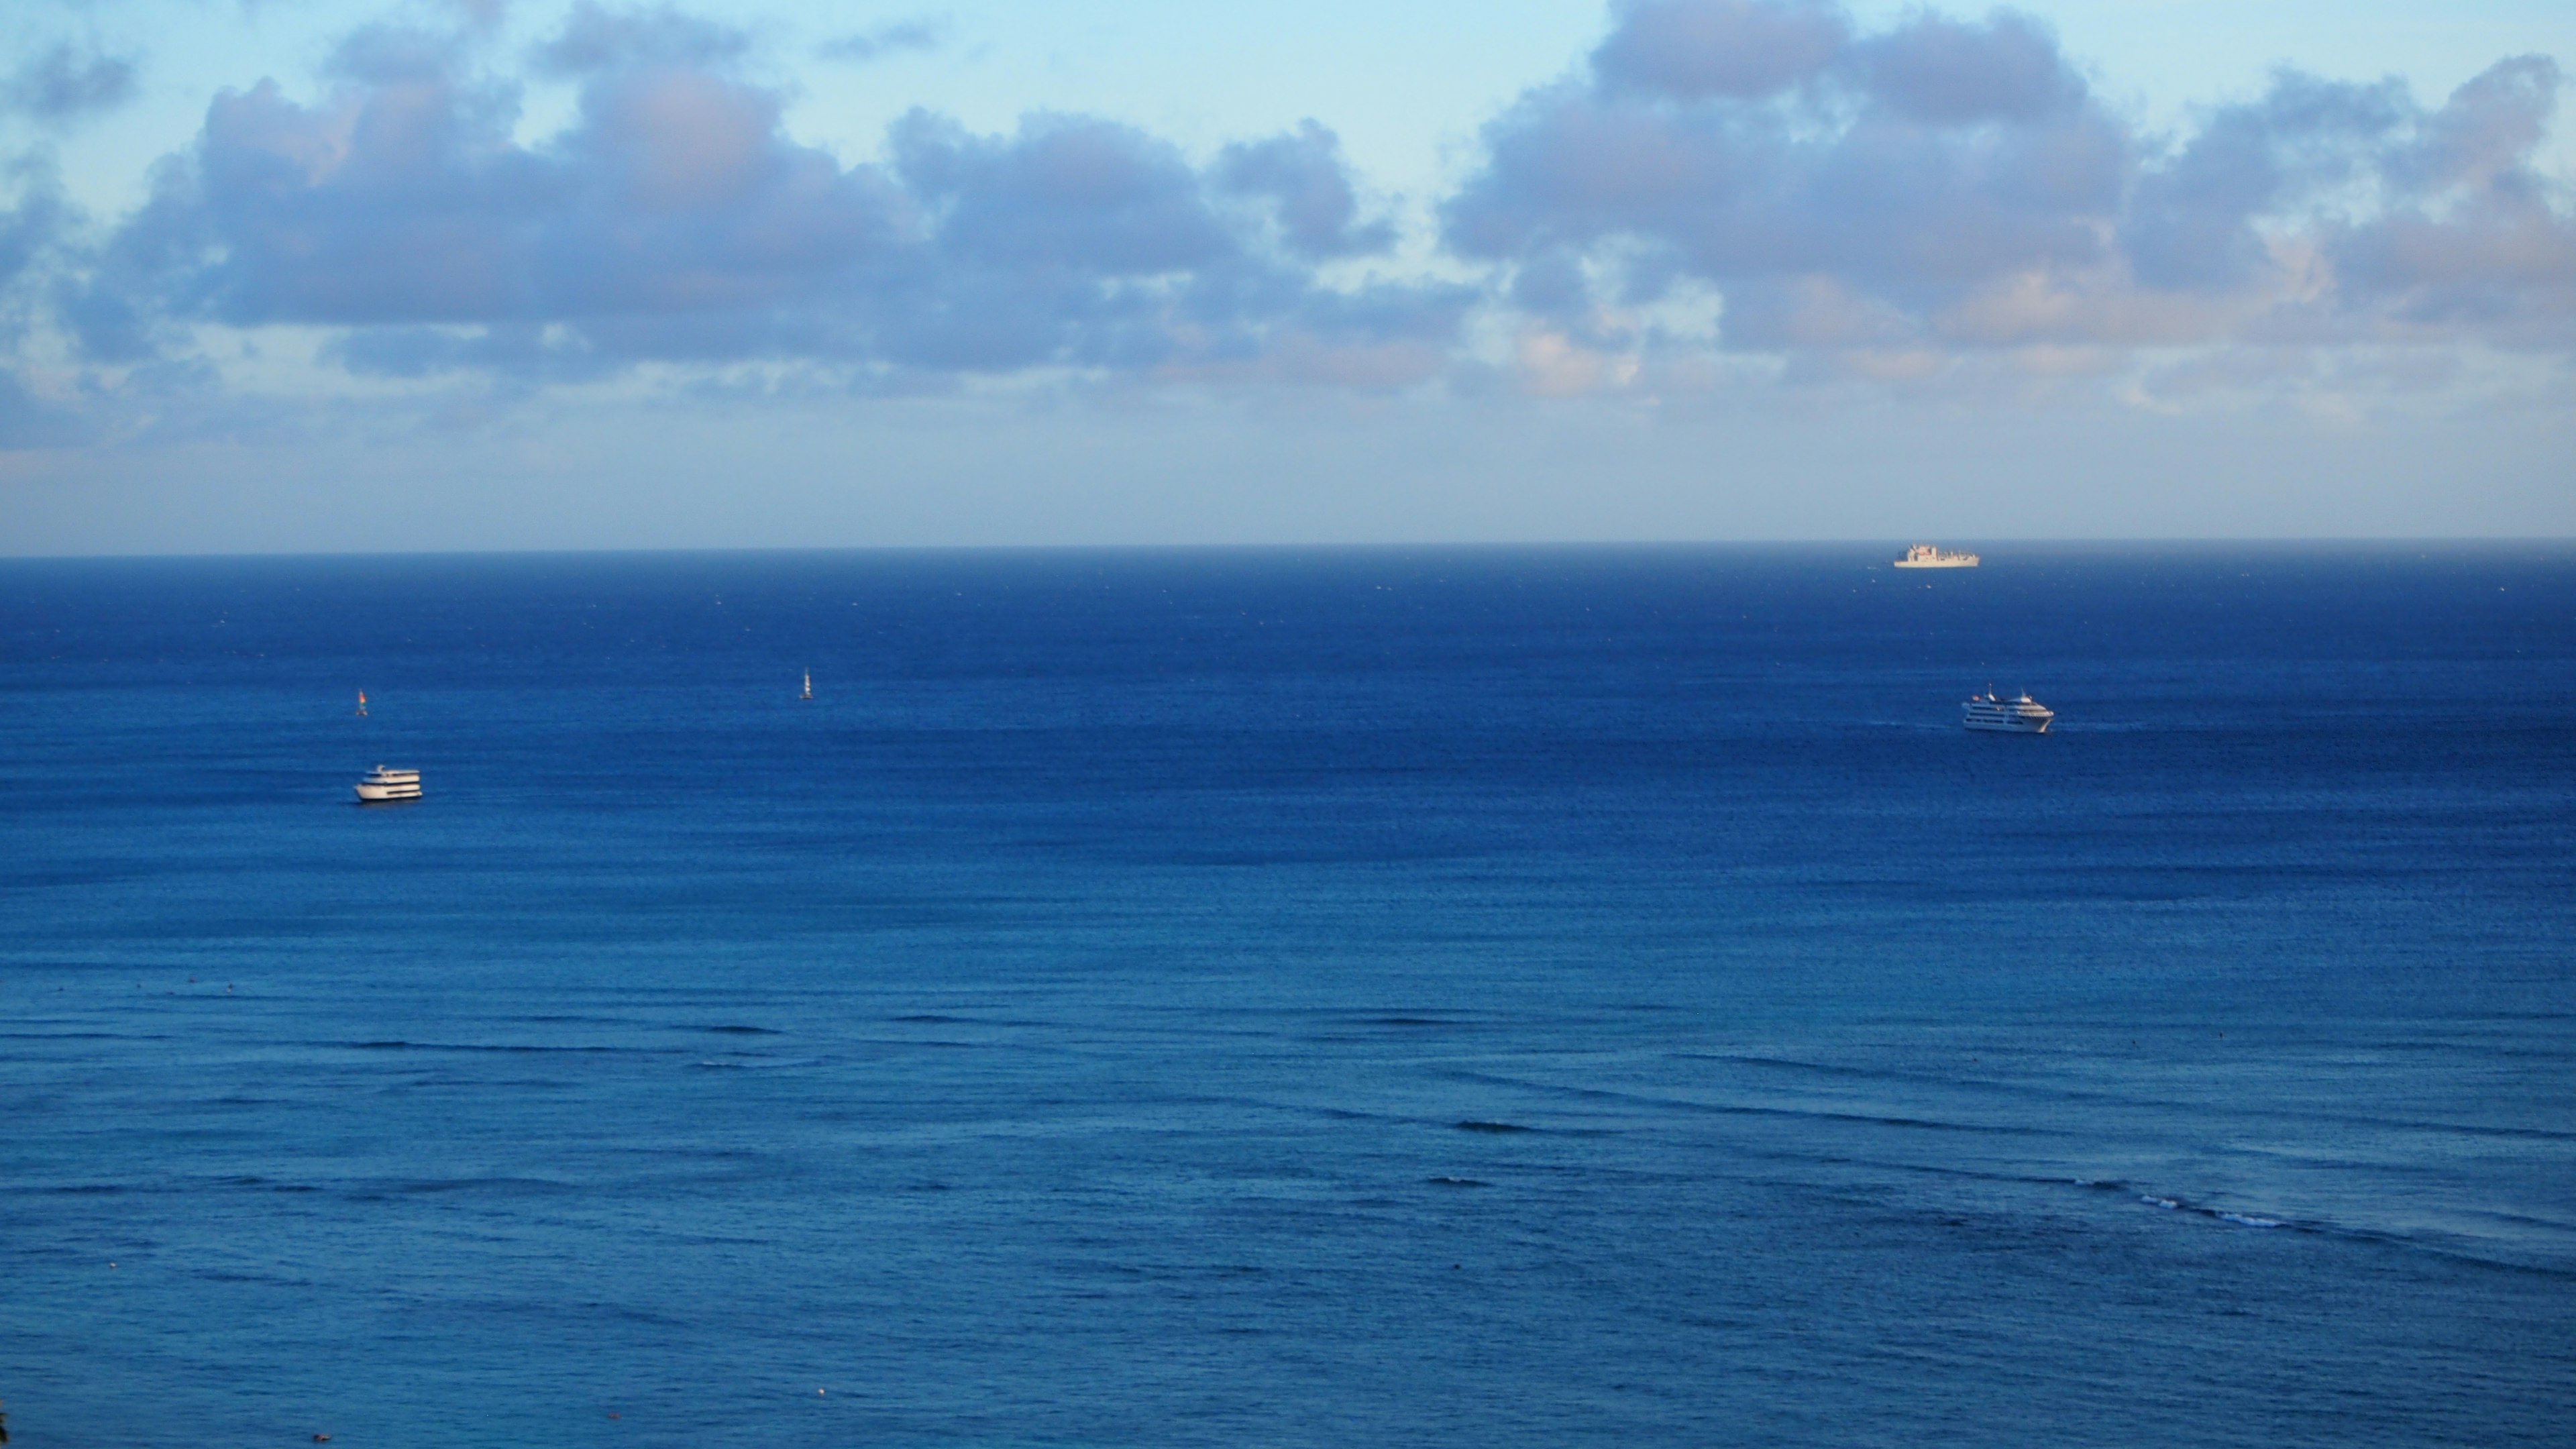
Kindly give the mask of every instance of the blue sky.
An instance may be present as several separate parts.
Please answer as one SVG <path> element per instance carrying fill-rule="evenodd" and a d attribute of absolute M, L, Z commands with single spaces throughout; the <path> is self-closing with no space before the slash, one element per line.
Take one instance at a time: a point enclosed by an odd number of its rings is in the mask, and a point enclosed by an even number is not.
<path fill-rule="evenodd" d="M 1589 539 L 2556 535 L 2576 528 L 2576 158 L 2560 60 L 2576 57 L 2576 6 L 2061 2 L 1998 10 L 1700 0 L 1611 3 L 785 5 L 426 0 L 376 7 L 277 0 L 19 0 L 0 34 L 0 553 L 499 548 Z"/>

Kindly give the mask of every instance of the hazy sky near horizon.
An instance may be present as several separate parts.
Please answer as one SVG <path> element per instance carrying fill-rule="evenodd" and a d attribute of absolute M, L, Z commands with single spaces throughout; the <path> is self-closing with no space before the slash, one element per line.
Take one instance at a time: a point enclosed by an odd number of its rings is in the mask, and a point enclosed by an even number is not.
<path fill-rule="evenodd" d="M 2576 131 L 2563 106 L 2576 6 L 2525 0 L 2457 4 L 2060 0 L 2001 9 L 1787 0 L 1433 0 L 1218 6 L 1163 0 L 610 4 L 589 0 L 17 0 L 0 36 L 0 554 L 493 548 L 1608 539 L 2576 535 Z"/>

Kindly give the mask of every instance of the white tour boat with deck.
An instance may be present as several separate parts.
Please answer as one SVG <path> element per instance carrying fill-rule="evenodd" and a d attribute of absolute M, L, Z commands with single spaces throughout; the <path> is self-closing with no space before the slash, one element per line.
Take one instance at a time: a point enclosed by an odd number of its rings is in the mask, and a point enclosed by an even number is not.
<path fill-rule="evenodd" d="M 355 785 L 357 799 L 363 803 L 378 803 L 421 799 L 420 775 L 417 769 L 394 769 L 378 764 Z"/>
<path fill-rule="evenodd" d="M 2026 692 L 2013 699 L 2000 699 L 1990 688 L 1983 695 L 1970 697 L 1964 704 L 1964 724 L 1967 729 L 2004 732 L 2045 733 L 2054 718 L 2053 712 L 2037 702 Z"/>
<path fill-rule="evenodd" d="M 1917 544 L 1909 548 L 1904 557 L 1894 561 L 1892 566 L 1898 568 L 1973 568 L 1979 566 L 1979 556 L 1973 553 L 1949 553 L 1929 544 Z"/>

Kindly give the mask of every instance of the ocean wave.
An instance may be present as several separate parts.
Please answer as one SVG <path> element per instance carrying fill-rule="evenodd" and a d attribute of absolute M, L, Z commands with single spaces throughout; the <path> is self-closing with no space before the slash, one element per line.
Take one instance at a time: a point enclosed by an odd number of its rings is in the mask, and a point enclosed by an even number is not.
<path fill-rule="evenodd" d="M 369 1051 L 403 1051 L 516 1054 L 603 1054 L 628 1053 L 662 1049 L 596 1045 L 511 1044 L 417 1042 L 401 1039 L 380 1039 L 354 1042 L 322 1042 L 317 1045 Z"/>
<path fill-rule="evenodd" d="M 1528 1079 L 1494 1072 L 1462 1071 L 1450 1074 L 1454 1079 L 1595 1101 L 1623 1102 L 1670 1111 L 1684 1111 L 1711 1115 L 1845 1123 L 2012 1137 L 2062 1137 L 2072 1135 L 2063 1129 L 2030 1123 L 1961 1121 L 1842 1108 L 1793 1106 L 1778 1103 L 1709 1101 L 1627 1089 L 1582 1086 Z"/>
<path fill-rule="evenodd" d="M 2150 1194 L 2141 1194 L 2138 1199 L 2140 1203 L 2163 1210 L 2187 1213 L 2210 1219 L 2258 1229 L 2282 1228 L 2290 1225 L 2287 1221 L 2195 1204 L 2179 1199 Z"/>
<path fill-rule="evenodd" d="M 318 1189 L 305 1184 L 278 1181 L 256 1175 L 243 1174 L 214 1179 L 219 1186 L 259 1189 L 284 1193 L 309 1193 Z"/>
<path fill-rule="evenodd" d="M 411 1194 L 436 1194 L 454 1192 L 495 1192 L 507 1194 L 548 1194 L 577 1189 L 575 1184 L 559 1180 L 516 1176 L 484 1176 L 460 1178 L 418 1178 L 376 1182 L 373 1186 L 377 1192 L 390 1191 Z"/>

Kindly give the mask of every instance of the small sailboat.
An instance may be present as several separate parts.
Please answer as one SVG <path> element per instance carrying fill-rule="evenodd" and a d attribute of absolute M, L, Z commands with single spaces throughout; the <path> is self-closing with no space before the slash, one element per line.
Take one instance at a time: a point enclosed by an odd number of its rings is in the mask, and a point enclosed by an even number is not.
<path fill-rule="evenodd" d="M 800 698 L 805 701 L 811 701 L 813 697 L 810 670 L 804 672 L 803 683 L 803 688 Z"/>
<path fill-rule="evenodd" d="M 356 717 L 366 717 L 368 713 L 366 696 L 362 688 L 358 693 L 355 713 Z"/>

